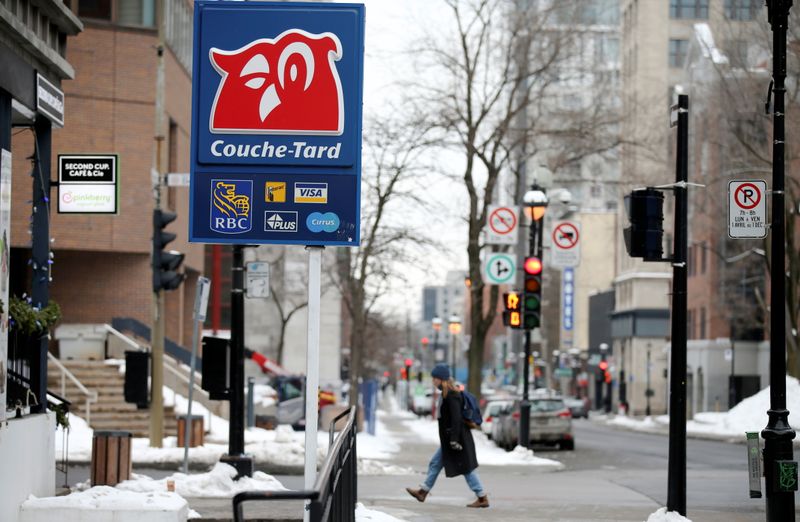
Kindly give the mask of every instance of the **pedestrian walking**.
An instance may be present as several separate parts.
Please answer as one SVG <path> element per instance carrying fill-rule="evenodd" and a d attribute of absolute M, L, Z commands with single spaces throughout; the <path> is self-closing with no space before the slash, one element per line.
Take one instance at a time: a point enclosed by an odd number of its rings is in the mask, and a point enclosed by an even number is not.
<path fill-rule="evenodd" d="M 439 407 L 438 423 L 440 446 L 434 453 L 429 463 L 427 477 L 418 489 L 406 488 L 406 491 L 420 502 L 424 502 L 434 485 L 440 473 L 444 468 L 446 477 L 464 476 L 468 486 L 475 494 L 477 499 L 466 506 L 470 508 L 489 508 L 489 502 L 476 470 L 478 465 L 473 438 L 462 414 L 464 399 L 451 378 L 449 369 L 446 365 L 438 364 L 431 372 L 434 386 L 441 391 L 442 396 Z"/>

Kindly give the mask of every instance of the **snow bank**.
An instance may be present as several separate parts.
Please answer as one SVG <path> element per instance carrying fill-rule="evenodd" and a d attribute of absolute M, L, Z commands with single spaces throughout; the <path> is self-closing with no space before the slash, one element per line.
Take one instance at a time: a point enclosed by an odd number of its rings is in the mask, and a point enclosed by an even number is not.
<path fill-rule="evenodd" d="M 661 508 L 649 516 L 646 522 L 691 522 L 691 520 L 686 518 L 679 514 L 675 512 L 667 512 L 667 508 Z"/>
<path fill-rule="evenodd" d="M 358 458 L 358 475 L 363 476 L 370 475 L 375 476 L 398 475 L 414 475 L 415 471 L 411 468 L 390 464 L 382 461 Z"/>
<path fill-rule="evenodd" d="M 356 510 L 355 514 L 357 522 L 404 522 L 403 520 L 379 511 L 366 508 L 361 502 L 356 505 Z"/>
<path fill-rule="evenodd" d="M 46 520 L 59 520 L 63 522 L 101 520 L 112 520 L 127 521 L 143 519 L 152 522 L 185 521 L 189 515 L 188 503 L 178 494 L 165 491 L 145 493 L 121 490 L 106 486 L 97 486 L 88 490 L 57 497 L 37 498 L 31 495 L 20 507 L 20 522 L 43 520 L 43 514 Z"/>
<path fill-rule="evenodd" d="M 282 491 L 287 490 L 279 481 L 270 475 L 257 471 L 250 477 L 243 477 L 235 482 L 236 469 L 227 464 L 218 462 L 210 472 L 198 474 L 190 474 L 176 473 L 168 477 L 158 480 L 153 479 L 147 476 L 134 474 L 133 479 L 122 482 L 115 487 L 121 490 L 143 493 L 168 491 L 168 482 L 174 483 L 175 492 L 184 497 L 229 498 L 242 491 Z"/>

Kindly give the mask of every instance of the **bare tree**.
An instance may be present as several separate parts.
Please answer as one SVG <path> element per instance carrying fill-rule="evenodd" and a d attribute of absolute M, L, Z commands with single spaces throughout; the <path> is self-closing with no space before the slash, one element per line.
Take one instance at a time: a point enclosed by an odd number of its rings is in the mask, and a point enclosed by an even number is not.
<path fill-rule="evenodd" d="M 307 299 L 301 300 L 295 300 L 288 297 L 284 303 L 273 285 L 270 285 L 270 295 L 275 305 L 278 315 L 280 323 L 279 335 L 277 345 L 277 352 L 276 359 L 279 365 L 283 365 L 283 358 L 286 330 L 289 322 L 296 313 L 304 308 L 308 305 Z"/>
<path fill-rule="evenodd" d="M 341 293 L 350 324 L 350 405 L 356 405 L 358 400 L 358 385 L 369 340 L 369 330 L 376 303 L 395 278 L 403 277 L 395 268 L 398 262 L 412 260 L 419 252 L 418 248 L 430 242 L 404 220 L 401 213 L 413 212 L 415 207 L 421 207 L 424 203 L 416 196 L 422 165 L 419 158 L 427 135 L 419 121 L 405 121 L 387 117 L 370 123 L 365 131 L 365 163 L 363 167 L 362 190 L 361 245 L 356 248 L 343 248 L 339 250 L 337 272 L 333 280 Z"/>
<path fill-rule="evenodd" d="M 524 161 L 536 155 L 546 155 L 554 168 L 611 150 L 619 144 L 618 122 L 604 104 L 562 111 L 556 110 L 569 72 L 581 67 L 574 59 L 573 43 L 580 33 L 569 23 L 570 13 L 580 11 L 580 3 L 568 0 L 548 5 L 540 2 L 515 2 L 508 0 L 444 0 L 452 14 L 454 30 L 443 37 L 440 27 L 415 52 L 422 65 L 434 72 L 425 76 L 437 81 L 412 85 L 432 114 L 431 124 L 441 135 L 438 145 L 459 153 L 463 166 L 460 175 L 468 195 L 468 208 L 466 213 L 468 270 L 470 280 L 468 329 L 470 337 L 468 389 L 477 395 L 480 391 L 482 367 L 487 336 L 496 317 L 499 290 L 497 286 L 486 287 L 481 274 L 481 253 L 487 247 L 480 238 L 486 222 L 488 207 L 506 187 L 500 185 L 502 172 L 507 171 L 514 177 L 525 176 Z M 520 202 L 525 183 L 514 182 L 513 199 Z"/>

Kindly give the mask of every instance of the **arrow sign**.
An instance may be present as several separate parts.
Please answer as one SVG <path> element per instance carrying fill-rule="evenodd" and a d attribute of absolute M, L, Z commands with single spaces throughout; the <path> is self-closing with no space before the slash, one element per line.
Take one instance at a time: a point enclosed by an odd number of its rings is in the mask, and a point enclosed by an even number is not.
<path fill-rule="evenodd" d="M 514 280 L 516 270 L 516 266 L 514 258 L 507 254 L 497 253 L 493 253 L 488 255 L 484 263 L 483 272 L 484 282 L 491 285 L 496 285 L 509 283 Z"/>

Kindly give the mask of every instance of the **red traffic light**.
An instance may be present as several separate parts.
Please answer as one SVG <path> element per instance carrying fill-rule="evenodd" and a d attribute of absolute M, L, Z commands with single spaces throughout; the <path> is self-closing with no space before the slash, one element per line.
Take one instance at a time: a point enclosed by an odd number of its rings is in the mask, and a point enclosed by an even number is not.
<path fill-rule="evenodd" d="M 383 376 L 386 378 L 390 377 L 390 372 L 387 370 L 388 371 L 384 371 Z"/>
<path fill-rule="evenodd" d="M 413 361 L 411 358 L 407 358 L 406 360 L 405 358 L 405 366 L 408 367 L 412 366 L 413 365 Z"/>
<path fill-rule="evenodd" d="M 524 262 L 524 267 L 525 273 L 532 275 L 537 275 L 541 273 L 543 267 L 542 262 L 539 258 L 535 257 L 527 257 Z"/>
<path fill-rule="evenodd" d="M 602 361 L 598 364 L 598 368 L 603 371 L 607 370 L 608 368 L 608 364 L 606 361 Z"/>
<path fill-rule="evenodd" d="M 426 346 L 429 344 L 429 340 L 428 337 L 423 337 L 421 340 L 421 344 L 424 346 Z"/>

